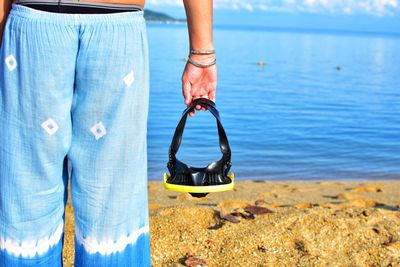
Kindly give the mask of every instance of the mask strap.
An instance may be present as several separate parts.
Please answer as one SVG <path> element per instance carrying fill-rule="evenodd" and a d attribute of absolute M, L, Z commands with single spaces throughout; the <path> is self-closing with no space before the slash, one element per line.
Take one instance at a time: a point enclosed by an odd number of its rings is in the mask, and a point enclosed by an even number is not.
<path fill-rule="evenodd" d="M 169 160 L 170 162 L 175 160 L 175 156 L 180 146 L 184 129 L 186 122 L 187 117 L 189 112 L 195 108 L 198 105 L 205 108 L 211 112 L 216 119 L 218 129 L 220 149 L 223 155 L 224 160 L 229 166 L 231 161 L 231 152 L 227 136 L 223 127 L 221 121 L 218 110 L 217 110 L 214 102 L 208 99 L 204 98 L 199 98 L 194 100 L 193 100 L 191 105 L 184 110 L 182 117 L 177 126 L 170 146 L 169 155 Z"/>

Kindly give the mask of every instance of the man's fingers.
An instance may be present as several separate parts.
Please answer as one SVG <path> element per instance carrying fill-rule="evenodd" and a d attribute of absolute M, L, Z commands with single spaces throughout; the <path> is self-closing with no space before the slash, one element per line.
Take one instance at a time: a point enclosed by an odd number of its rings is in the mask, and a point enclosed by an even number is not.
<path fill-rule="evenodd" d="M 191 104 L 192 100 L 191 89 L 191 83 L 187 80 L 182 80 L 182 92 L 184 97 L 184 101 L 187 106 Z"/>
<path fill-rule="evenodd" d="M 214 102 L 215 102 L 216 92 L 215 90 L 210 90 L 209 95 L 209 99 Z"/>

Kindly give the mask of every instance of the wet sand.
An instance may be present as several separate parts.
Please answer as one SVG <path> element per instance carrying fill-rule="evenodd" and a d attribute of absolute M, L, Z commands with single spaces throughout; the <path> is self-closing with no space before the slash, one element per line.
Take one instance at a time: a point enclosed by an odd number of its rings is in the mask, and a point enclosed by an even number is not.
<path fill-rule="evenodd" d="M 150 229 L 152 260 L 153 266 L 316 266 L 400 266 L 400 181 L 358 182 L 276 182 L 260 180 L 237 182 L 234 191 L 209 194 L 206 198 L 196 199 L 187 194 L 164 190 L 161 182 L 149 182 Z M 73 219 L 71 207 L 69 203 L 67 207 L 66 237 L 64 251 L 64 266 L 73 266 Z"/>

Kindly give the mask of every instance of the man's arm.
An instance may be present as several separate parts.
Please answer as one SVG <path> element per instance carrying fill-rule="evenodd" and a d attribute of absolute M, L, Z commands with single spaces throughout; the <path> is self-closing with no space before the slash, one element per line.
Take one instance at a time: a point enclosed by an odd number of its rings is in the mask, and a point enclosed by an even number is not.
<path fill-rule="evenodd" d="M 199 50 L 214 50 L 212 23 L 213 11 L 213 0 L 183 0 L 187 17 L 190 45 L 190 49 Z M 208 67 L 198 67 L 188 62 L 186 65 L 182 78 L 182 90 L 186 105 L 190 105 L 193 99 L 200 97 L 207 97 L 213 101 L 215 101 L 215 96 L 217 80 L 217 71 L 216 64 Z M 190 58 L 195 61 L 205 64 L 212 62 L 215 58 L 215 54 L 207 55 L 195 55 L 191 54 Z M 190 112 L 190 116 L 194 116 L 194 112 Z M 196 107 L 196 109 L 200 109 L 200 107 Z"/>
<path fill-rule="evenodd" d="M 4 27 L 10 10 L 11 9 L 11 5 L 13 1 L 14 0 L 1 0 L 0 11 L 0 44 L 2 43 L 2 39 Z"/>
<path fill-rule="evenodd" d="M 189 34 L 190 42 L 190 49 L 202 50 L 213 49 L 214 47 L 213 43 L 212 30 L 212 21 L 213 5 L 212 0 L 183 0 L 184 4 L 187 18 Z"/>

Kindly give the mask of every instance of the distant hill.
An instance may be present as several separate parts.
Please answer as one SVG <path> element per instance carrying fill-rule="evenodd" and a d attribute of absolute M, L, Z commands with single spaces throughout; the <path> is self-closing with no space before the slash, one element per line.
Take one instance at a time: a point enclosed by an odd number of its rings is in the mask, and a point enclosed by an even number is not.
<path fill-rule="evenodd" d="M 183 19 L 177 19 L 166 14 L 161 12 L 152 11 L 152 10 L 145 9 L 144 12 L 144 16 L 147 21 L 161 22 L 170 23 L 183 23 L 187 21 Z"/>

